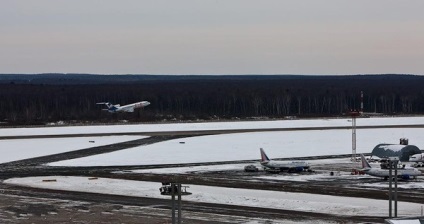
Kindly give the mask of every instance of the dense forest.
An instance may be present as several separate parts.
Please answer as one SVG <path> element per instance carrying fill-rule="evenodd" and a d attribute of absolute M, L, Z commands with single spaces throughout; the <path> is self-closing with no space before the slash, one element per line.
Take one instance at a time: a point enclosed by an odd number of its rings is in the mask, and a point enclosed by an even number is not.
<path fill-rule="evenodd" d="M 124 120 L 135 122 L 185 120 L 197 120 L 269 118 L 328 116 L 340 116 L 353 109 L 360 109 L 360 91 L 364 93 L 364 111 L 388 114 L 424 114 L 424 76 L 406 75 L 372 75 L 326 76 L 273 75 L 203 76 L 125 75 L 50 74 L 30 75 L 2 74 L 0 78 L 0 121 L 2 125 L 41 124 L 60 121 L 71 122 L 114 122 Z M 123 105 L 143 100 L 151 101 L 151 105 L 133 113 L 111 114 L 103 110 L 103 105 L 96 105 L 97 102 L 109 102 Z"/>

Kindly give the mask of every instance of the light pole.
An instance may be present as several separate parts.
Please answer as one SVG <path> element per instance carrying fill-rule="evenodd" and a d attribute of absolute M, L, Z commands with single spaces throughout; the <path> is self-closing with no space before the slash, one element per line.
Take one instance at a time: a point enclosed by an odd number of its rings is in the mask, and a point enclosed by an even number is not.
<path fill-rule="evenodd" d="M 394 199 L 394 216 L 396 219 L 397 215 L 397 168 L 399 160 L 399 158 L 397 157 L 389 157 L 389 218 L 392 218 L 392 202 Z M 394 186 L 394 195 L 393 193 L 392 182 L 393 178 L 395 183 Z M 392 174 L 392 169 L 394 169 L 394 177 Z"/>
<path fill-rule="evenodd" d="M 176 222 L 179 224 L 181 224 L 181 207 L 182 209 L 181 202 L 181 184 L 179 183 L 171 183 L 171 191 L 172 209 L 172 224 L 176 224 Z M 178 205 L 178 216 L 176 220 L 175 213 L 176 208 L 175 205 L 175 194 L 177 194 Z"/>
<path fill-rule="evenodd" d="M 356 162 L 356 119 L 359 115 L 360 117 L 360 112 L 356 111 L 351 111 L 350 114 L 352 118 L 352 156 L 351 160 L 354 162 Z"/>

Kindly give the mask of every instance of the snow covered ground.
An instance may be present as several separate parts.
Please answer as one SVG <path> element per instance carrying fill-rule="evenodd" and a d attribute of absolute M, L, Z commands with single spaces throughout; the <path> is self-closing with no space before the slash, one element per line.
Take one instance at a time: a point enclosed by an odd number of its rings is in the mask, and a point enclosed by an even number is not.
<path fill-rule="evenodd" d="M 240 189 L 194 185 L 190 185 L 188 189 L 193 195 L 183 196 L 184 201 L 202 202 L 246 206 L 270 208 L 332 214 L 336 215 L 341 214 L 349 216 L 387 216 L 388 206 L 387 200 L 381 200 L 333 196 L 301 193 L 295 193 L 244 189 Z M 73 177 L 51 176 L 49 177 L 30 177 L 9 179 L 3 182 L 10 184 L 51 189 L 78 191 L 143 197 L 160 198 L 168 198 L 171 196 L 166 196 L 160 195 L 159 191 L 160 183 L 139 181 L 122 180 L 102 178 L 90 180 L 88 177 Z M 413 203 L 399 202 L 398 209 L 399 216 L 416 216 L 420 215 L 422 204 Z M 43 180 L 57 180 L 54 182 L 43 182 Z"/>
<path fill-rule="evenodd" d="M 137 132 L 181 131 L 194 130 L 212 130 L 235 129 L 277 128 L 310 127 L 330 127 L 351 126 L 351 119 L 347 117 L 342 117 L 344 118 L 328 119 L 285 120 L 265 121 L 250 121 L 228 122 L 215 122 L 193 123 L 150 124 L 124 125 L 109 125 L 87 126 L 79 126 L 57 127 L 53 126 L 49 127 L 25 128 L 0 128 L 0 136 L 42 135 L 76 134 L 101 133 L 114 133 Z M 357 118 L 357 126 L 380 125 L 422 124 L 424 124 L 424 117 L 385 117 L 381 118 Z"/>
<path fill-rule="evenodd" d="M 67 152 L 76 150 L 121 142 L 133 140 L 143 138 L 143 136 L 109 136 L 105 137 L 87 137 L 65 138 L 37 139 L 28 139 L 6 140 L 0 140 L 0 152 L 2 156 L 0 158 L 0 163 L 2 163 L 31 158 L 55 154 Z"/>
<path fill-rule="evenodd" d="M 282 158 L 337 154 L 347 154 L 351 152 L 351 129 L 336 130 L 295 131 L 287 132 L 265 132 L 219 135 L 177 139 L 106 154 L 48 164 L 54 166 L 94 166 L 127 165 L 174 164 L 183 163 L 246 160 L 255 160 L 259 158 L 259 148 L 264 148 L 270 158 Z M 116 132 L 116 133 L 149 131 L 198 130 L 270 128 L 293 127 L 315 127 L 338 126 L 351 126 L 350 119 L 341 118 L 339 119 L 285 120 L 271 121 L 223 122 L 165 124 L 90 126 L 55 127 L 35 128 L 0 128 L 0 136 L 96 133 Z M 0 162 L 4 162 L 80 149 L 95 146 L 79 144 L 79 138 L 83 141 L 101 139 L 112 140 L 106 144 L 113 143 L 118 137 L 107 137 L 73 138 L 10 140 L 0 140 L 0 151 L 2 155 Z M 357 153 L 369 153 L 378 143 L 397 143 L 400 137 L 409 138 L 411 144 L 424 149 L 423 128 L 409 128 L 399 129 L 361 129 L 357 131 Z M 356 121 L 358 125 L 424 124 L 424 117 L 387 117 L 383 118 L 360 118 Z M 126 135 L 125 139 L 134 139 Z"/>
<path fill-rule="evenodd" d="M 137 169 L 129 171 L 123 171 L 126 172 L 142 173 L 163 174 L 173 174 L 178 173 L 182 174 L 193 173 L 203 173 L 207 172 L 228 171 L 232 171 L 230 170 L 237 171 L 244 170 L 244 166 L 249 165 L 255 165 L 261 172 L 263 169 L 259 162 L 255 163 L 248 162 L 250 163 L 229 164 L 217 165 L 197 166 L 179 167 L 167 168 L 145 169 Z M 307 161 L 310 165 L 319 164 L 323 164 L 346 163 L 351 163 L 350 158 L 343 158 L 339 159 L 324 159 Z M 361 165 L 358 161 L 358 167 Z M 116 172 L 119 173 L 120 171 Z M 297 174 L 292 174 L 295 175 Z M 280 175 L 275 175 L 278 176 Z"/>
<path fill-rule="evenodd" d="M 342 154 L 349 154 L 351 150 L 351 130 L 327 130 L 243 133 L 205 136 L 177 139 L 84 158 L 57 162 L 48 165 L 55 166 L 96 166 L 174 164 L 243 160 L 259 160 L 259 148 L 264 148 L 270 158 L 279 158 Z M 215 187 L 190 185 L 189 191 L 194 195 L 184 196 L 183 200 L 203 202 L 239 205 L 347 215 L 356 215 L 387 216 L 388 204 L 386 200 L 380 200 L 297 193 Z M 242 129 L 263 128 L 345 126 L 352 124 L 348 119 L 310 120 L 200 123 L 151 125 L 100 126 L 0 129 L 0 136 L 51 134 L 70 134 L 90 133 L 192 130 Z M 8 179 L 5 183 L 44 188 L 146 197 L 167 198 L 159 194 L 160 183 L 108 179 L 103 178 L 90 180 L 86 177 L 27 177 Z M 20 153 L 27 158 L 41 155 L 32 155 L 34 149 L 43 149 L 43 154 L 63 152 L 123 141 L 133 140 L 142 137 L 134 136 L 111 137 L 103 137 L 14 140 L 0 140 L 0 149 L 3 161 L 14 161 Z M 398 143 L 399 138 L 408 138 L 410 143 L 424 149 L 423 128 L 388 129 L 361 129 L 357 131 L 357 153 L 369 153 L 378 143 Z M 362 118 L 357 121 L 358 126 L 365 125 L 414 124 L 424 124 L 424 117 L 409 117 L 405 118 Z M 135 172 L 172 173 L 197 172 L 206 172 L 215 170 L 241 169 L 245 164 L 145 170 Z M 418 216 L 421 211 L 421 204 L 400 202 L 399 207 L 399 216 Z M 326 174 L 292 175 L 289 180 L 302 181 L 309 181 L 328 178 Z M 339 178 L 364 178 L 360 176 L 349 176 L 342 173 Z M 411 182 L 410 188 L 419 188 L 423 182 L 416 183 Z M 273 175 L 266 177 L 284 180 L 284 176 Z M 377 186 L 360 185 L 360 187 L 384 187 L 382 183 Z M 56 182 L 43 182 L 42 179 L 56 179 Z M 337 159 L 324 162 L 325 163 L 341 162 Z M 94 140 L 96 145 L 87 141 Z"/>
<path fill-rule="evenodd" d="M 319 130 L 271 132 L 261 132 L 215 135 L 185 138 L 176 139 L 104 154 L 69 160 L 51 163 L 47 165 L 54 166 L 110 166 L 169 164 L 247 160 L 259 160 L 260 157 L 259 148 L 264 148 L 267 154 L 271 158 L 284 158 L 329 155 L 347 154 L 351 153 L 352 145 L 352 139 L 351 130 Z M 409 138 L 410 144 L 418 146 L 420 148 L 424 148 L 424 129 L 420 128 L 388 128 L 386 129 L 365 129 L 357 130 L 357 153 L 370 153 L 377 144 L 384 143 L 389 143 L 398 144 L 400 138 Z"/>

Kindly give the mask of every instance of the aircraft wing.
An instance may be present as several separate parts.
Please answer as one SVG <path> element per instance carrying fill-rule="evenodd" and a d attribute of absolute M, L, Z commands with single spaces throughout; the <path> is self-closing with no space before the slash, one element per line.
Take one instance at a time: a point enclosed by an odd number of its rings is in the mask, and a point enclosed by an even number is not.
<path fill-rule="evenodd" d="M 370 170 L 370 168 L 357 168 L 356 170 L 360 171 L 364 171 L 365 172 Z"/>
<path fill-rule="evenodd" d="M 125 109 L 126 112 L 134 112 L 134 107 L 130 107 L 130 108 Z"/>
<path fill-rule="evenodd" d="M 132 104 L 128 105 L 125 105 L 120 107 L 119 109 L 120 111 L 129 112 L 134 112 L 134 107 L 136 107 Z"/>

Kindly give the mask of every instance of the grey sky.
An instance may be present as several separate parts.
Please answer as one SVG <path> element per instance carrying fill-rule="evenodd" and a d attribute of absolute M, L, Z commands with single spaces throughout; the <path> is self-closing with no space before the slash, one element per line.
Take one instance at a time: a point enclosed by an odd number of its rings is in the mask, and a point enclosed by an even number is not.
<path fill-rule="evenodd" d="M 92 0 L 3 0 L 0 10 L 0 73 L 32 73 L 55 72 L 71 73 L 142 74 L 340 74 L 395 73 L 424 74 L 424 0 L 309 0 L 288 1 L 283 0 Z"/>

